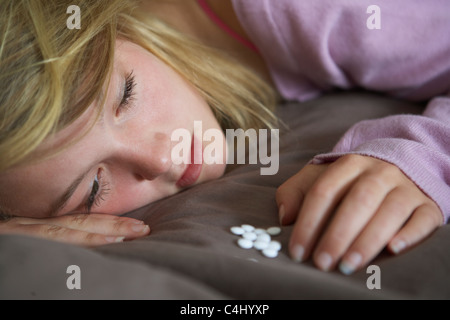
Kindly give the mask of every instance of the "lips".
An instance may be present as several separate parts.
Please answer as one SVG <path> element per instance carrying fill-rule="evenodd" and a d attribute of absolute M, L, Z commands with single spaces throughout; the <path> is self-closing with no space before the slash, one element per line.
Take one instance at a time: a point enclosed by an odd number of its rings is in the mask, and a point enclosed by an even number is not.
<path fill-rule="evenodd" d="M 193 136 L 191 146 L 191 160 L 186 169 L 181 177 L 177 182 L 176 185 L 181 188 L 185 188 L 190 186 L 194 184 L 198 179 L 201 173 L 202 168 L 203 150 L 202 144 Z M 194 163 L 194 158 L 201 159 L 199 164 Z"/>

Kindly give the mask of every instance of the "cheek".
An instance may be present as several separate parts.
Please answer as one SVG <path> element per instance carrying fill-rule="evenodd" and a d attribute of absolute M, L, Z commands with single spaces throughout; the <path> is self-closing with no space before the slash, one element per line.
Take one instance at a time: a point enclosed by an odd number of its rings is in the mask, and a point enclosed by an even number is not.
<path fill-rule="evenodd" d="M 110 214 L 114 215 L 118 215 L 135 210 L 148 204 L 153 202 L 146 192 L 144 193 L 145 188 L 140 188 L 138 191 L 133 188 L 127 189 L 127 186 L 121 186 L 115 194 L 109 195 L 108 200 L 108 205 L 102 208 L 102 213 Z M 148 193 L 151 194 L 151 191 Z"/>
<path fill-rule="evenodd" d="M 122 171 L 124 172 L 113 174 L 115 180 L 108 185 L 111 191 L 105 198 L 105 205 L 101 207 L 102 213 L 118 215 L 135 210 L 168 196 L 175 194 L 177 191 L 176 186 L 165 183 L 158 178 L 151 181 L 138 179 L 127 171 Z"/>

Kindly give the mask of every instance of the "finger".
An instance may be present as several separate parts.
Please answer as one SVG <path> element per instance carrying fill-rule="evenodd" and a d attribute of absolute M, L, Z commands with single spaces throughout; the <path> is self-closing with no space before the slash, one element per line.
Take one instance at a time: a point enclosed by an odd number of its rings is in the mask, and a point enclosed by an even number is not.
<path fill-rule="evenodd" d="M 122 216 L 110 215 L 111 214 L 91 213 L 87 214 L 83 213 L 79 213 L 75 212 L 75 213 L 58 216 L 54 217 L 37 219 L 37 218 L 18 217 L 14 217 L 14 219 L 20 219 L 23 224 L 45 224 L 49 221 L 53 223 L 60 221 L 58 220 L 64 221 L 64 217 L 71 217 L 69 216 L 78 217 L 82 217 L 84 216 L 92 218 L 97 218 L 105 220 L 117 220 L 126 221 L 142 225 L 143 221 L 136 219 Z"/>
<path fill-rule="evenodd" d="M 388 245 L 388 248 L 392 253 L 397 254 L 415 245 L 427 237 L 438 227 L 443 223 L 441 211 L 434 203 L 428 203 L 418 207 L 402 229 L 392 238 Z"/>
<path fill-rule="evenodd" d="M 299 211 L 304 195 L 318 177 L 328 166 L 316 165 L 308 165 L 281 185 L 277 190 L 276 195 L 276 200 L 279 210 L 279 216 L 280 224 L 285 225 L 292 224 L 295 220 Z"/>
<path fill-rule="evenodd" d="M 1 227 L 1 234 L 19 234 L 41 238 L 60 242 L 88 247 L 92 247 L 114 243 L 123 242 L 125 237 L 121 236 L 109 236 L 81 231 L 53 225 L 31 224 L 26 225 L 8 222 L 7 229 L 4 224 Z"/>
<path fill-rule="evenodd" d="M 350 274 L 367 264 L 371 260 L 381 251 L 404 224 L 418 205 L 417 197 L 412 197 L 409 189 L 399 187 L 394 189 L 388 194 L 375 215 L 349 248 L 343 257 L 339 267 L 340 271 L 345 274 Z"/>
<path fill-rule="evenodd" d="M 318 238 L 331 214 L 347 192 L 353 182 L 360 173 L 352 158 L 341 159 L 329 166 L 327 170 L 321 175 L 307 193 L 305 197 L 292 233 L 289 246 L 291 257 L 296 261 L 303 261 L 309 256 L 313 246 Z"/>
<path fill-rule="evenodd" d="M 82 231 L 89 233 L 99 234 L 111 236 L 123 236 L 127 239 L 132 239 L 146 235 L 150 232 L 150 228 L 142 222 L 142 221 L 130 218 L 103 214 L 72 214 L 48 219 L 35 219 L 19 218 L 17 221 L 23 224 L 42 224 L 51 225 Z"/>
<path fill-rule="evenodd" d="M 360 176 L 353 184 L 336 211 L 331 222 L 321 237 L 319 242 L 314 251 L 314 260 L 317 266 L 322 270 L 327 271 L 333 268 L 335 264 L 347 250 L 351 244 L 377 211 L 379 207 L 388 194 L 395 185 L 388 183 L 389 179 L 383 179 L 383 173 L 379 173 L 375 175 L 369 172 Z"/>

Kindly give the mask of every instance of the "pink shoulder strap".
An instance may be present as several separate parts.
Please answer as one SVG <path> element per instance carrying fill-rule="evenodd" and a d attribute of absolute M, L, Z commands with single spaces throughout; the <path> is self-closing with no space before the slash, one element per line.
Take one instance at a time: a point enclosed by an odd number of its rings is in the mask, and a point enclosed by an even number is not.
<path fill-rule="evenodd" d="M 238 41 L 240 42 L 247 47 L 254 51 L 259 53 L 258 49 L 253 43 L 242 37 L 233 30 L 216 15 L 207 3 L 207 1 L 205 0 L 197 0 L 199 5 L 212 21 L 223 30 Z"/>

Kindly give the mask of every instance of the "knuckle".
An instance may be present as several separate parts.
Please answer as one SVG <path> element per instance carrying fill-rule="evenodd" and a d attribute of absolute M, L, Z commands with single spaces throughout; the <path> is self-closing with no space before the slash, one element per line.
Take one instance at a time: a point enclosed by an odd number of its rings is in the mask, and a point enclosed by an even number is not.
<path fill-rule="evenodd" d="M 282 195 L 284 193 L 285 189 L 286 189 L 285 184 L 283 184 L 279 186 L 276 190 L 276 196 Z"/>
<path fill-rule="evenodd" d="M 370 235 L 371 239 L 370 243 L 372 243 L 371 247 L 372 246 L 373 246 L 371 250 L 372 251 L 376 248 L 380 247 L 380 246 L 384 247 L 388 242 L 388 240 L 385 234 L 381 232 L 375 232 Z M 387 228 L 388 226 L 384 227 Z"/>
<path fill-rule="evenodd" d="M 84 239 L 83 239 L 86 244 L 90 244 L 95 243 L 97 239 L 95 238 L 97 238 L 96 234 L 92 233 L 87 233 L 84 235 Z"/>
<path fill-rule="evenodd" d="M 293 187 L 295 187 L 299 178 L 299 174 L 295 174 L 297 175 L 292 176 L 281 184 L 281 185 L 278 186 L 277 190 L 280 190 L 281 192 L 285 192 L 285 191 L 290 189 Z"/>
<path fill-rule="evenodd" d="M 403 175 L 402 171 L 396 166 L 392 164 L 385 161 L 380 161 L 377 166 L 374 167 L 374 171 L 376 175 L 381 176 L 384 178 L 396 178 Z"/>
<path fill-rule="evenodd" d="M 81 226 L 85 225 L 89 216 L 84 214 L 77 214 L 69 216 L 68 216 L 70 220 L 71 225 Z"/>
<path fill-rule="evenodd" d="M 312 217 L 302 217 L 302 219 L 297 222 L 296 226 L 296 230 L 297 234 L 302 235 L 312 235 L 317 227 L 317 221 Z"/>
<path fill-rule="evenodd" d="M 125 222 L 121 220 L 116 220 L 118 221 L 114 221 L 114 224 L 113 222 L 112 227 L 113 231 L 117 233 L 121 231 L 126 223 Z"/>
<path fill-rule="evenodd" d="M 431 201 L 427 204 L 424 205 L 428 207 L 427 213 L 430 213 L 423 216 L 428 220 L 429 225 L 434 226 L 439 226 L 443 224 L 443 216 L 441 211 L 437 205 L 432 201 Z"/>
<path fill-rule="evenodd" d="M 330 182 L 324 181 L 318 181 L 318 182 L 314 184 L 311 188 L 309 193 L 310 195 L 311 196 L 320 200 L 324 199 L 323 200 L 332 198 L 335 190 L 336 189 L 334 185 Z"/>
<path fill-rule="evenodd" d="M 394 189 L 395 190 L 391 192 L 392 194 L 390 201 L 385 201 L 387 210 L 389 210 L 389 214 L 393 217 L 397 217 L 397 219 L 401 219 L 411 215 L 414 210 L 415 206 L 412 202 L 410 197 Z"/>
<path fill-rule="evenodd" d="M 44 231 L 45 235 L 49 236 L 50 237 L 54 237 L 58 236 L 63 232 L 64 228 L 60 226 L 54 225 L 49 225 L 44 227 Z"/>
<path fill-rule="evenodd" d="M 415 192 L 411 192 L 411 188 L 404 186 L 398 186 L 394 188 L 392 192 L 395 197 L 395 202 L 393 202 L 393 206 L 394 204 L 396 209 L 406 208 L 412 210 L 414 206 L 416 206 L 423 200 L 420 196 L 420 195 Z"/>
<path fill-rule="evenodd" d="M 340 165 L 352 167 L 360 166 L 360 165 L 364 159 L 364 157 L 356 154 L 347 154 L 338 159 L 335 163 Z"/>
<path fill-rule="evenodd" d="M 322 246 L 326 248 L 325 251 L 329 252 L 332 256 L 339 256 L 343 254 L 345 250 L 349 245 L 351 240 L 351 236 L 347 231 L 343 230 L 333 230 L 333 232 L 328 233 L 325 241 L 324 239 Z"/>
<path fill-rule="evenodd" d="M 371 207 L 376 199 L 375 194 L 376 196 L 376 192 L 373 188 L 369 187 L 365 187 L 363 188 L 359 188 L 354 191 L 354 201 L 360 205 L 366 208 Z"/>
<path fill-rule="evenodd" d="M 384 189 L 386 185 L 384 181 L 380 177 L 374 176 L 364 177 L 364 180 L 354 187 L 352 191 L 352 200 L 361 205 L 365 207 L 370 207 L 375 204 L 379 197 L 380 193 Z"/>
<path fill-rule="evenodd" d="M 275 194 L 276 199 L 280 199 L 284 197 L 286 193 L 289 189 L 285 184 L 283 184 L 277 188 Z"/>
<path fill-rule="evenodd" d="M 372 190 L 376 189 L 385 188 L 387 184 L 386 181 L 386 177 L 377 173 L 371 173 L 364 175 L 363 180 L 365 189 L 369 189 Z"/>

